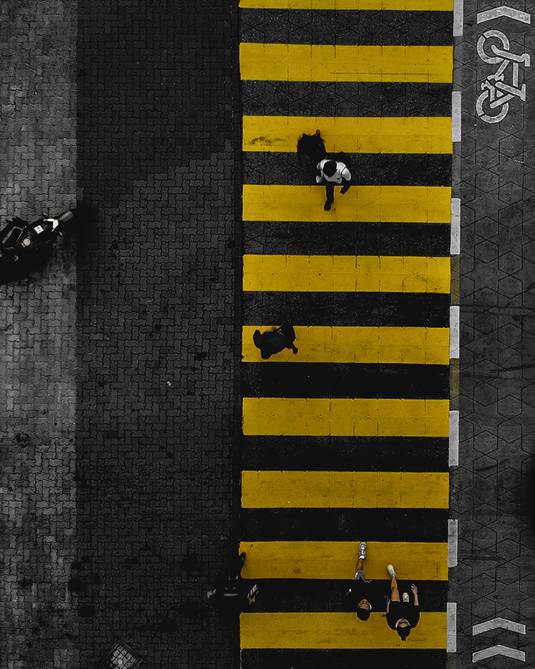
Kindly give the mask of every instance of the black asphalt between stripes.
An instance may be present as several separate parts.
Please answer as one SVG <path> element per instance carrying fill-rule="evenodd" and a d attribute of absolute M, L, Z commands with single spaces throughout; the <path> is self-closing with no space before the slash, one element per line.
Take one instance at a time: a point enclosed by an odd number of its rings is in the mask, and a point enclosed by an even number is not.
<path fill-rule="evenodd" d="M 363 185 L 390 185 L 409 186 L 413 185 L 432 186 L 451 186 L 452 157 L 446 154 L 371 154 L 347 153 L 351 166 L 352 184 Z M 250 184 L 315 185 L 315 170 L 299 166 L 296 153 L 266 152 L 244 152 L 242 157 L 243 173 L 243 183 Z"/>
<path fill-rule="evenodd" d="M 242 446 L 240 455 L 242 468 L 246 470 L 291 471 L 302 471 L 304 467 L 311 471 L 375 471 L 444 472 L 449 471 L 449 438 L 403 437 L 312 437 L 251 436 L 242 438 Z"/>
<path fill-rule="evenodd" d="M 261 292 L 245 291 L 242 296 L 242 304 L 244 323 L 253 325 L 266 324 L 292 323 L 293 325 L 376 326 L 449 327 L 450 294 L 409 293 L 362 293 L 304 292 L 300 293 L 280 292 Z"/>
<path fill-rule="evenodd" d="M 445 509 L 392 509 L 388 508 L 366 509 L 241 509 L 241 540 L 245 542 L 250 541 L 306 541 L 343 541 L 355 540 L 356 537 L 365 537 L 367 541 L 401 541 L 446 542 L 448 537 L 448 519 L 449 511 Z"/>
<path fill-rule="evenodd" d="M 347 255 L 415 256 L 450 256 L 450 224 L 408 223 L 299 222 L 265 222 L 245 222 L 243 226 L 243 237 L 244 253 L 250 254 Z"/>
<path fill-rule="evenodd" d="M 307 650 L 299 649 L 293 650 L 284 649 L 280 650 L 241 650 L 241 669 L 416 669 L 445 669 L 447 664 L 447 654 L 445 650 L 384 650 L 380 649 L 366 650 Z"/>
<path fill-rule="evenodd" d="M 354 597 L 348 591 L 355 583 L 351 580 L 319 579 L 259 579 L 255 580 L 244 580 L 244 588 L 258 582 L 260 593 L 254 606 L 254 612 L 291 612 L 310 611 L 333 612 L 355 612 L 356 605 Z M 428 612 L 446 611 L 448 584 L 443 581 L 398 581 L 400 593 L 407 592 L 411 597 L 410 584 L 416 582 L 421 600 L 420 610 Z M 370 602 L 375 612 L 386 612 L 386 601 L 384 597 L 390 593 L 390 583 L 385 570 L 385 580 L 375 580 L 365 585 L 366 597 Z M 395 563 L 395 554 L 391 560 Z"/>
<path fill-rule="evenodd" d="M 243 363 L 241 371 L 241 387 L 243 396 L 254 397 L 315 398 L 393 398 L 416 399 L 447 399 L 449 395 L 449 365 L 325 363 L 266 363 Z M 296 341 L 297 347 L 306 348 L 306 340 Z"/>
<path fill-rule="evenodd" d="M 262 10 L 245 8 L 240 11 L 240 38 L 242 42 L 267 43 L 339 45 L 451 45 L 453 40 L 453 12 L 437 11 L 347 10 L 342 11 L 332 10 L 280 10 L 274 9 Z"/>
<path fill-rule="evenodd" d="M 360 83 L 332 82 L 241 81 L 243 115 L 292 116 L 406 117 L 417 116 L 448 117 L 451 113 L 451 88 L 450 84 L 358 82 Z"/>

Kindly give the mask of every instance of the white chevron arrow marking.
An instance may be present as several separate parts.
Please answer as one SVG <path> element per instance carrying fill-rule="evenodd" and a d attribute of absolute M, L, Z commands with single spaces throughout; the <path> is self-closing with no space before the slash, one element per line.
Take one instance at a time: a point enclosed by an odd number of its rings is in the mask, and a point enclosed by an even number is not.
<path fill-rule="evenodd" d="M 472 634 L 477 635 L 494 629 L 501 628 L 520 634 L 526 634 L 526 626 L 522 624 L 503 618 L 498 617 L 473 626 L 472 629 Z"/>
<path fill-rule="evenodd" d="M 473 663 L 499 655 L 505 656 L 525 663 L 525 652 L 513 649 L 509 647 L 500 645 L 496 645 L 473 653 L 472 656 L 472 663 Z"/>
<path fill-rule="evenodd" d="M 531 17 L 528 13 L 506 6 L 500 6 L 477 14 L 477 24 L 482 23 L 503 16 L 505 16 L 524 23 L 529 24 L 531 23 Z"/>

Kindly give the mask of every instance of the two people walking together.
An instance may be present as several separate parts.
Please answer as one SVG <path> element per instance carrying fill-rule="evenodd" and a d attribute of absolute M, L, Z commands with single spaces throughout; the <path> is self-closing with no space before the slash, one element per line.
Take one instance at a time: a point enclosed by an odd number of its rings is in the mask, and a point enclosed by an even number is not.
<path fill-rule="evenodd" d="M 387 599 L 386 610 L 386 619 L 390 628 L 395 631 L 404 642 L 412 630 L 418 625 L 420 613 L 419 608 L 418 588 L 415 584 L 411 584 L 412 601 L 408 592 L 404 592 L 400 595 L 395 568 L 391 563 L 385 567 L 390 579 L 390 595 Z M 359 547 L 358 561 L 356 566 L 355 581 L 348 593 L 355 599 L 357 617 L 362 621 L 366 621 L 373 610 L 367 585 L 370 581 L 365 578 L 364 571 L 364 564 L 367 553 L 367 542 L 360 542 Z"/>
<path fill-rule="evenodd" d="M 230 555 L 224 571 L 220 577 L 215 587 L 207 592 L 207 600 L 232 609 L 237 611 L 253 607 L 259 592 L 259 585 L 244 581 L 241 577 L 241 571 L 247 555 L 243 552 L 238 555 Z M 387 623 L 392 630 L 396 631 L 402 641 L 406 640 L 419 621 L 420 614 L 419 607 L 418 588 L 414 583 L 410 587 L 412 598 L 406 591 L 400 595 L 395 569 L 392 564 L 387 564 L 386 570 L 390 578 L 390 595 L 387 599 L 386 608 L 386 617 Z M 372 582 L 365 578 L 364 565 L 367 555 L 367 542 L 361 541 L 359 547 L 354 582 L 348 592 L 354 602 L 357 618 L 363 621 L 368 620 L 373 610 L 368 584 Z"/>

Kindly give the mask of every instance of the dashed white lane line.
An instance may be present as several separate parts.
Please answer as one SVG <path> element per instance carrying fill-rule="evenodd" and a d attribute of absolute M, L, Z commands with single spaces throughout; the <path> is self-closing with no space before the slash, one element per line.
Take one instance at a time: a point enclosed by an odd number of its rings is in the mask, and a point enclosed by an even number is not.
<path fill-rule="evenodd" d="M 461 92 L 455 90 L 452 94 L 452 142 L 457 143 L 461 141 Z"/>
<path fill-rule="evenodd" d="M 454 519 L 448 519 L 448 567 L 453 568 L 457 566 L 458 562 L 458 520 Z"/>
<path fill-rule="evenodd" d="M 463 0 L 454 0 L 454 8 L 453 31 L 453 36 L 458 37 L 463 35 Z"/>
<path fill-rule="evenodd" d="M 450 306 L 450 359 L 458 359 L 460 356 L 460 306 Z"/>
<path fill-rule="evenodd" d="M 459 411 L 449 411 L 449 467 L 457 467 L 459 464 Z"/>
<path fill-rule="evenodd" d="M 447 653 L 457 653 L 457 604 L 454 602 L 447 602 Z"/>
<path fill-rule="evenodd" d="M 451 219 L 450 242 L 450 255 L 460 255 L 460 232 L 461 210 L 461 202 L 460 198 L 451 198 Z"/>

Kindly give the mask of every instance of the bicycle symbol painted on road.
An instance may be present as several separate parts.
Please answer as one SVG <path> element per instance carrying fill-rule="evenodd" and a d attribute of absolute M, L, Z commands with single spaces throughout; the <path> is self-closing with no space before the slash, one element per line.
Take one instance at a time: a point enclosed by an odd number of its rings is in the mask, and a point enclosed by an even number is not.
<path fill-rule="evenodd" d="M 479 37 L 477 45 L 477 53 L 484 62 L 500 66 L 493 74 L 489 74 L 481 85 L 482 92 L 476 102 L 476 112 L 483 121 L 493 124 L 502 121 L 508 114 L 510 101 L 516 97 L 525 103 L 526 99 L 526 84 L 519 85 L 519 65 L 530 66 L 530 55 L 526 53 L 519 55 L 510 52 L 510 43 L 508 37 L 502 32 L 498 30 L 488 30 Z M 510 83 L 505 82 L 506 73 Z"/>

